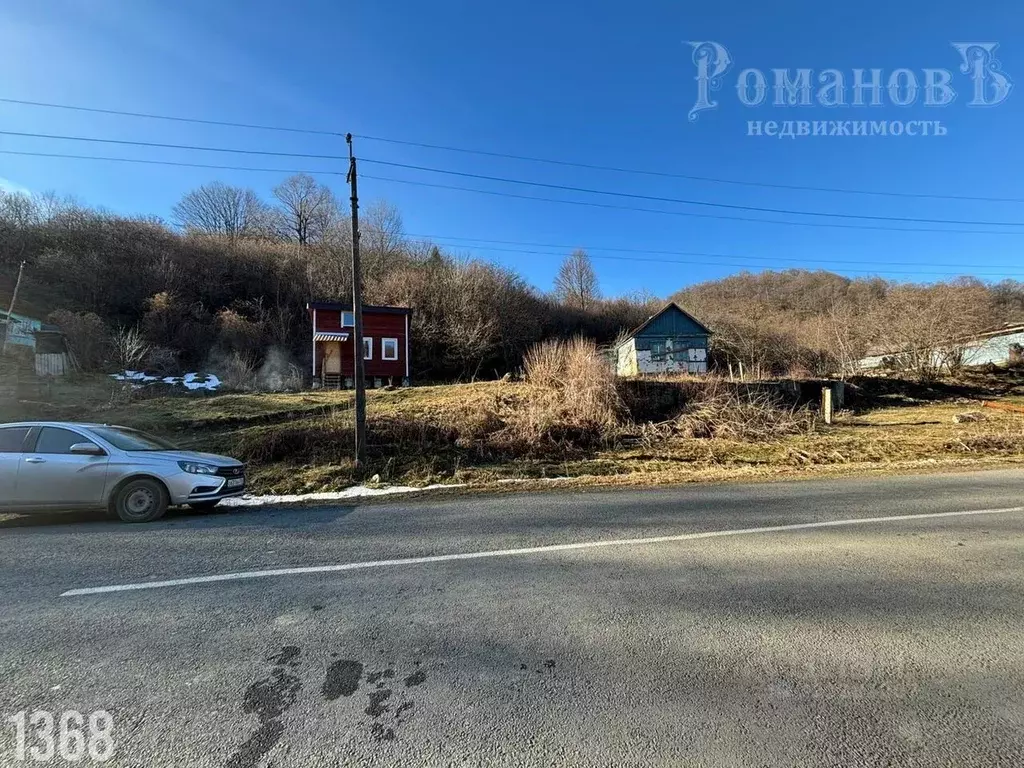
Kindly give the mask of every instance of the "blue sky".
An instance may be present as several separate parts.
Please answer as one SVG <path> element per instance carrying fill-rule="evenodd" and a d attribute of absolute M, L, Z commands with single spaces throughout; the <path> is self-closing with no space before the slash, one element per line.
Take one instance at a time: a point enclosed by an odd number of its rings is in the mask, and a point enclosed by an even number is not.
<path fill-rule="evenodd" d="M 319 0 L 266 1 L 46 0 L 37 4 L 3 0 L 0 39 L 6 74 L 0 97 L 317 129 L 585 163 L 770 184 L 1023 199 L 1020 85 L 996 108 L 969 108 L 970 84 L 950 41 L 997 42 L 1002 72 L 1024 84 L 1024 10 L 1019 3 L 815 3 L 554 2 L 484 3 L 467 0 L 351 2 Z M 643 289 L 663 297 L 687 284 L 750 268 L 815 267 L 925 281 L 949 272 L 1024 279 L 1023 226 L 1002 235 L 790 226 L 540 202 L 376 180 L 374 176 L 622 206 L 792 221 L 809 219 L 556 191 L 363 163 L 360 196 L 396 204 L 411 235 L 588 247 L 607 295 Z M 357 138 L 357 154 L 365 158 L 554 184 L 744 206 L 946 220 L 1024 222 L 1024 203 L 882 197 L 764 188 L 597 171 L 398 145 Z M 211 179 L 252 187 L 264 195 L 286 174 L 153 166 L 0 155 L 0 185 L 37 191 L 54 190 L 118 212 L 164 215 L 184 192 Z M 947 107 L 745 107 L 732 87 L 740 69 L 834 68 L 952 69 L 958 99 Z M 0 104 L 0 130 L 319 154 L 345 154 L 339 138 L 163 122 Z M 342 162 L 91 144 L 0 135 L 0 149 L 343 172 Z M 809 137 L 796 140 L 746 136 L 748 120 L 941 120 L 949 132 L 945 137 Z M 688 120 L 696 95 L 692 40 L 718 41 L 734 59 L 714 109 Z M 464 251 L 513 266 L 538 287 L 548 289 L 565 248 L 482 243 Z M 319 177 L 344 196 L 342 176 Z M 643 262 L 643 257 L 692 263 Z"/>

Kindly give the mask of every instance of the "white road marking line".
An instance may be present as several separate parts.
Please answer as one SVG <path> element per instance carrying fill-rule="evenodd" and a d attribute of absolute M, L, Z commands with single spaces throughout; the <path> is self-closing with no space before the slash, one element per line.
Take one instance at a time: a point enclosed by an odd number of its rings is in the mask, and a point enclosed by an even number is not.
<path fill-rule="evenodd" d="M 330 565 L 273 569 L 107 586 L 74 589 L 63 592 L 60 597 L 91 595 L 281 576 L 342 572 L 394 566 L 426 564 L 453 561 L 515 556 L 618 546 L 644 546 L 654 544 L 753 534 L 769 533 L 914 520 L 1024 512 L 1024 507 L 1004 508 L 915 514 L 816 522 L 749 528 L 720 530 L 642 538 L 604 540 L 487 551 L 460 553 Z"/>

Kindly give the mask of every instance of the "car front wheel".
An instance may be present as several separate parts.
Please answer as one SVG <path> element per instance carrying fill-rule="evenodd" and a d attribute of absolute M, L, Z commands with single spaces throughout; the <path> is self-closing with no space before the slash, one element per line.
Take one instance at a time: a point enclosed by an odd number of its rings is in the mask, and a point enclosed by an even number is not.
<path fill-rule="evenodd" d="M 130 523 L 143 523 L 157 520 L 165 514 L 169 503 L 168 495 L 164 487 L 159 482 L 150 479 L 140 478 L 126 483 L 119 489 L 113 501 L 114 510 L 122 521 Z"/>

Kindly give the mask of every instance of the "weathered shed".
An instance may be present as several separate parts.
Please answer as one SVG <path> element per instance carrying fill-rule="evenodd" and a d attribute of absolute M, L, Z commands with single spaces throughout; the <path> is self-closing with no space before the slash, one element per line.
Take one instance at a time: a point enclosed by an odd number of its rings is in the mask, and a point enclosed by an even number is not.
<path fill-rule="evenodd" d="M 982 333 L 950 340 L 929 351 L 934 366 L 940 368 L 954 359 L 962 366 L 977 366 L 991 364 L 1002 366 L 1019 365 L 1024 361 L 1024 321 L 1009 324 Z M 908 349 L 880 350 L 858 361 L 858 367 L 862 369 L 888 368 L 899 369 L 906 368 L 913 357 Z"/>
<path fill-rule="evenodd" d="M 7 309 L 5 305 L 0 311 L 0 333 L 6 337 L 6 344 L 10 346 L 19 346 L 31 348 L 35 348 L 35 333 L 43 328 L 43 320 L 18 312 L 14 312 L 8 317 Z"/>
<path fill-rule="evenodd" d="M 74 369 L 74 359 L 67 344 L 66 338 L 56 325 L 43 324 L 42 328 L 34 333 L 35 339 L 35 371 L 37 376 L 44 377 L 64 376 Z"/>
<path fill-rule="evenodd" d="M 708 351 L 712 332 L 699 321 L 676 304 L 672 302 L 627 335 L 616 347 L 616 369 L 618 374 L 624 376 L 661 373 L 681 373 L 702 374 L 707 372 Z"/>

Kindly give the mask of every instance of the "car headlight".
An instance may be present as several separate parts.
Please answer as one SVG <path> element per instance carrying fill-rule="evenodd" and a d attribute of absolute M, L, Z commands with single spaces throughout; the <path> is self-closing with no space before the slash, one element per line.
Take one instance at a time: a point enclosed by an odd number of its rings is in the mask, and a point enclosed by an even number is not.
<path fill-rule="evenodd" d="M 181 469 L 187 473 L 201 475 L 213 475 L 217 473 L 217 466 L 202 463 L 185 461 L 179 461 L 178 464 Z"/>

